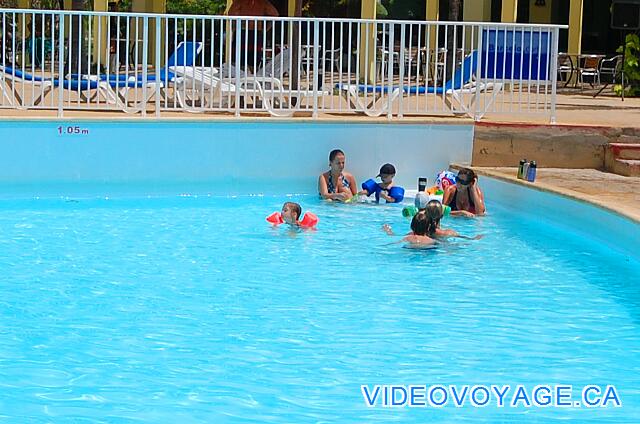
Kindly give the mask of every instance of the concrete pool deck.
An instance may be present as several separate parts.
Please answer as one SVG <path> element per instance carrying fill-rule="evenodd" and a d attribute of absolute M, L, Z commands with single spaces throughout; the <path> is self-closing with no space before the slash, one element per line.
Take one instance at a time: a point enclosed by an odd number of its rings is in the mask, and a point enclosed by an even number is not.
<path fill-rule="evenodd" d="M 314 119 L 310 112 L 297 112 L 293 117 L 287 118 L 273 117 L 264 112 L 245 113 L 239 118 L 232 113 L 217 112 L 213 113 L 192 113 L 176 111 L 163 111 L 158 119 L 150 110 L 144 118 L 139 114 L 126 114 L 120 111 L 88 110 L 65 111 L 63 118 L 58 118 L 56 110 L 34 110 L 0 109 L 0 119 L 16 119 L 69 120 L 80 119 L 84 120 L 107 119 L 119 120 L 168 119 L 196 121 L 201 120 L 241 120 L 250 121 L 254 120 L 285 121 L 292 119 L 303 120 L 347 122 L 378 122 L 447 124 L 451 123 L 472 125 L 474 121 L 468 116 L 439 115 L 423 116 L 405 114 L 401 120 L 396 118 L 389 120 L 386 116 L 374 117 L 353 113 L 335 114 L 322 113 Z M 595 127 L 640 128 L 640 98 L 626 98 L 623 102 L 620 98 L 609 95 L 602 95 L 594 98 L 586 90 L 584 94 L 573 92 L 557 94 L 557 125 Z M 548 116 L 540 114 L 528 114 L 524 111 L 507 114 L 488 112 L 480 122 L 490 123 L 550 125 Z"/>

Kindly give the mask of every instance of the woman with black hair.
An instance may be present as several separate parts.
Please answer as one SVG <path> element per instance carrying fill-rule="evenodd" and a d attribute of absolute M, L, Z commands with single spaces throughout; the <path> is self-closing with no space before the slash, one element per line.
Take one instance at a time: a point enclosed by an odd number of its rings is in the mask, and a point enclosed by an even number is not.
<path fill-rule="evenodd" d="M 443 204 L 450 206 L 452 216 L 462 216 L 473 217 L 479 215 L 484 215 L 486 212 L 483 193 L 477 183 L 477 177 L 473 170 L 466 168 L 462 168 L 458 173 L 455 185 L 451 185 L 446 188 L 443 199 Z"/>

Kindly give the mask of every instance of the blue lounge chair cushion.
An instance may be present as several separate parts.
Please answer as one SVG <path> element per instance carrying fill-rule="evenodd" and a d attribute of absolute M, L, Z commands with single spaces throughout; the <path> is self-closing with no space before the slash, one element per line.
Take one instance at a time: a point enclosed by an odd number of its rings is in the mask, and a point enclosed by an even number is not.
<path fill-rule="evenodd" d="M 402 92 L 412 94 L 444 94 L 450 90 L 457 90 L 461 89 L 467 84 L 472 81 L 473 77 L 477 74 L 477 67 L 478 63 L 476 50 L 466 56 L 461 66 L 455 70 L 453 77 L 441 86 L 403 86 Z M 359 92 L 376 93 L 389 93 L 401 88 L 400 86 L 376 85 L 358 84 L 357 88 Z M 350 84 L 336 84 L 336 88 L 341 89 L 345 87 L 350 87 Z"/>

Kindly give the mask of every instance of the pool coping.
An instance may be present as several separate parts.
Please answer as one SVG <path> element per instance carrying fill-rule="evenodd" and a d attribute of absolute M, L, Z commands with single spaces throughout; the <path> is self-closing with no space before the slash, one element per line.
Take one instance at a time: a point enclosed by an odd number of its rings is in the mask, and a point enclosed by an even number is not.
<path fill-rule="evenodd" d="M 340 116 L 328 114 L 322 114 L 317 117 L 309 116 L 275 117 L 270 116 L 246 114 L 238 117 L 234 115 L 197 115 L 175 116 L 168 115 L 156 116 L 150 113 L 145 116 L 139 115 L 116 116 L 108 112 L 99 113 L 91 112 L 92 116 L 86 116 L 87 112 L 81 111 L 80 115 L 73 116 L 66 115 L 62 117 L 52 116 L 23 116 L 17 115 L 0 117 L 0 122 L 23 122 L 27 121 L 38 122 L 113 122 L 120 123 L 124 122 L 153 123 L 163 122 L 174 123 L 294 123 L 303 123 L 364 125 L 379 124 L 406 125 L 453 125 L 474 127 L 476 123 L 472 119 L 464 117 L 430 116 L 409 116 L 402 119 L 390 119 L 385 116 L 375 117 L 369 117 L 357 115 L 346 115 Z"/>
<path fill-rule="evenodd" d="M 609 202 L 601 201 L 589 195 L 543 182 L 537 182 L 533 183 L 519 179 L 515 176 L 517 172 L 517 168 L 501 168 L 512 170 L 513 176 L 508 175 L 493 168 L 487 168 L 464 165 L 454 163 L 450 165 L 450 169 L 457 170 L 466 167 L 473 169 L 479 175 L 490 177 L 505 182 L 522 186 L 542 192 L 557 194 L 576 201 L 592 205 L 604 210 L 618 215 L 630 220 L 636 224 L 640 224 L 640 211 L 634 213 L 624 208 L 619 207 L 619 203 L 614 203 L 613 207 Z"/>

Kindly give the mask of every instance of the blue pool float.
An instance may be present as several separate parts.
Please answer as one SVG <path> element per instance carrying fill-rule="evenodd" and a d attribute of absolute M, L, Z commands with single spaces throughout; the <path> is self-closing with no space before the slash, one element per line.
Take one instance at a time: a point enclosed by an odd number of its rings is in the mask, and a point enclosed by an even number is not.
<path fill-rule="evenodd" d="M 376 198 L 376 201 L 379 201 L 380 193 L 382 189 L 378 183 L 374 179 L 370 179 L 362 183 L 362 189 L 367 191 L 368 195 L 375 194 Z M 392 186 L 388 191 L 388 195 L 394 199 L 395 203 L 400 203 L 404 198 L 405 189 L 398 186 Z"/>

